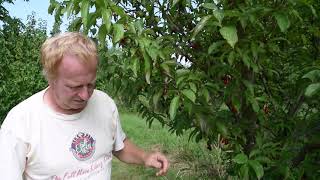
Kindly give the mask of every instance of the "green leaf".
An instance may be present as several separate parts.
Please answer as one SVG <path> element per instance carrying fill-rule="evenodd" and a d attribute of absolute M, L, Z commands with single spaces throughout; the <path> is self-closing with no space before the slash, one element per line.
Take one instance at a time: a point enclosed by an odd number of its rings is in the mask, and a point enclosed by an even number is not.
<path fill-rule="evenodd" d="M 191 90 L 196 93 L 197 92 L 197 88 L 195 84 L 195 83 L 190 82 L 189 85 Z"/>
<path fill-rule="evenodd" d="M 175 117 L 179 106 L 180 97 L 179 96 L 175 96 L 171 101 L 169 111 L 170 118 L 172 121 Z"/>
<path fill-rule="evenodd" d="M 312 82 L 320 81 L 320 70 L 316 69 L 318 70 L 313 70 L 304 75 L 302 78 L 310 79 Z"/>
<path fill-rule="evenodd" d="M 305 96 L 310 97 L 314 96 L 315 94 L 319 92 L 320 88 L 320 83 L 314 83 L 312 84 L 311 84 L 307 87 L 305 92 Z"/>
<path fill-rule="evenodd" d="M 146 48 L 145 48 L 147 52 L 151 58 L 152 60 L 156 60 L 158 56 L 158 49 L 154 46 L 150 46 Z"/>
<path fill-rule="evenodd" d="M 113 42 L 114 44 L 118 42 L 123 38 L 124 34 L 124 26 L 121 24 L 114 24 L 113 27 Z"/>
<path fill-rule="evenodd" d="M 259 156 L 255 158 L 256 161 L 269 164 L 273 163 L 273 161 L 269 158 L 264 156 L 260 157 L 262 156 Z"/>
<path fill-rule="evenodd" d="M 254 149 L 250 152 L 249 157 L 250 158 L 251 158 L 255 156 L 256 156 L 256 155 L 261 153 L 261 150 L 259 149 Z"/>
<path fill-rule="evenodd" d="M 310 8 L 315 18 L 318 18 L 318 16 L 315 9 L 312 5 L 309 4 L 309 8 Z"/>
<path fill-rule="evenodd" d="M 258 54 L 259 50 L 258 48 L 259 48 L 257 44 L 258 43 L 252 42 L 251 43 L 251 51 L 254 58 L 257 59 L 258 58 Z"/>
<path fill-rule="evenodd" d="M 137 33 L 134 25 L 132 21 L 128 26 L 128 32 L 133 33 L 131 34 L 136 34 Z"/>
<path fill-rule="evenodd" d="M 52 15 L 52 14 L 56 7 L 57 9 L 57 5 L 59 5 L 59 3 L 55 0 L 50 0 L 50 4 L 48 8 L 48 13 Z"/>
<path fill-rule="evenodd" d="M 255 97 L 255 98 L 257 101 L 262 102 L 267 102 L 268 100 L 266 96 L 265 95 L 261 95 L 263 96 Z"/>
<path fill-rule="evenodd" d="M 204 3 L 202 6 L 207 9 L 217 10 L 218 9 L 216 5 L 217 4 L 211 3 Z"/>
<path fill-rule="evenodd" d="M 194 38 L 203 28 L 206 24 L 208 20 L 213 16 L 211 15 L 206 16 L 202 17 L 201 21 L 197 24 L 193 31 L 192 39 L 194 39 Z"/>
<path fill-rule="evenodd" d="M 249 180 L 249 168 L 247 164 L 243 164 L 240 169 L 240 179 L 245 180 Z"/>
<path fill-rule="evenodd" d="M 138 41 L 140 48 L 144 49 L 148 52 L 149 47 L 150 49 L 151 44 L 151 40 L 147 38 L 141 38 L 139 39 L 138 40 Z M 150 55 L 149 52 L 148 54 Z"/>
<path fill-rule="evenodd" d="M 154 94 L 153 97 L 153 105 L 155 110 L 157 111 L 158 109 L 159 100 L 160 100 L 163 93 L 162 88 L 161 90 Z"/>
<path fill-rule="evenodd" d="M 67 14 L 67 18 L 69 18 L 71 13 L 72 13 L 73 9 L 73 2 L 71 1 L 69 2 L 68 3 L 66 8 L 67 10 L 66 9 Z"/>
<path fill-rule="evenodd" d="M 202 88 L 202 93 L 207 103 L 209 102 L 210 98 L 209 92 L 207 88 L 203 87 L 205 88 Z"/>
<path fill-rule="evenodd" d="M 111 15 L 112 13 L 110 9 L 102 9 L 101 11 L 103 24 L 105 25 L 107 33 L 108 32 L 110 32 L 111 24 Z"/>
<path fill-rule="evenodd" d="M 150 83 L 151 72 L 151 60 L 148 54 L 144 51 L 143 50 L 144 64 L 144 68 L 146 81 L 149 85 L 151 82 Z"/>
<path fill-rule="evenodd" d="M 281 32 L 285 32 L 290 26 L 290 22 L 287 15 L 281 14 L 282 13 L 277 13 L 273 16 L 275 16 L 277 23 L 281 31 Z"/>
<path fill-rule="evenodd" d="M 174 60 L 168 60 L 164 62 L 163 63 L 163 64 L 167 64 L 169 66 L 173 66 L 174 68 L 177 64 L 178 63 Z M 160 52 L 160 54 L 161 54 L 161 53 Z"/>
<path fill-rule="evenodd" d="M 105 47 L 106 43 L 105 45 L 106 41 L 106 36 L 107 32 L 105 26 L 102 25 L 99 27 L 98 38 L 100 42 L 100 45 L 103 47 Z"/>
<path fill-rule="evenodd" d="M 233 158 L 233 161 L 237 163 L 238 164 L 245 164 L 248 162 L 248 158 L 247 155 L 246 155 L 242 153 L 238 154 Z"/>
<path fill-rule="evenodd" d="M 79 30 L 81 26 L 81 24 L 82 18 L 79 17 L 75 19 L 71 22 L 70 27 L 73 31 L 79 31 Z"/>
<path fill-rule="evenodd" d="M 182 77 L 178 77 L 176 81 L 176 84 L 180 90 L 181 89 L 186 85 L 186 78 L 188 77 L 184 76 L 180 76 Z"/>
<path fill-rule="evenodd" d="M 92 27 L 94 25 L 96 25 L 97 13 L 95 12 L 91 13 L 89 13 L 88 18 L 88 26 L 89 28 Z M 90 29 L 91 30 L 93 28 Z"/>
<path fill-rule="evenodd" d="M 220 29 L 220 33 L 223 37 L 223 38 L 227 40 L 227 41 L 233 49 L 235 45 L 238 41 L 237 30 L 235 26 L 225 26 Z"/>
<path fill-rule="evenodd" d="M 250 98 L 250 100 L 252 107 L 254 111 L 254 112 L 258 113 L 260 109 L 259 105 L 256 99 L 254 98 Z"/>
<path fill-rule="evenodd" d="M 132 61 L 133 61 L 132 68 L 133 72 L 135 77 L 137 77 L 140 66 L 140 62 L 139 58 L 135 57 Z"/>
<path fill-rule="evenodd" d="M 103 0 L 97 0 L 95 1 L 96 3 L 96 7 L 99 8 L 104 9 L 105 8 L 107 4 L 106 5 L 107 1 Z"/>
<path fill-rule="evenodd" d="M 190 74 L 190 70 L 188 69 L 179 69 L 177 70 L 176 71 L 177 77 L 185 76 Z"/>
<path fill-rule="evenodd" d="M 228 111 L 229 110 L 228 106 L 224 103 L 223 102 L 219 108 L 219 111 Z"/>
<path fill-rule="evenodd" d="M 194 103 L 195 103 L 196 97 L 195 93 L 191 90 L 189 89 L 184 89 L 183 91 L 182 89 L 182 94 Z"/>
<path fill-rule="evenodd" d="M 229 65 L 233 65 L 235 59 L 236 53 L 233 51 L 231 51 L 228 56 L 228 61 Z"/>
<path fill-rule="evenodd" d="M 84 26 L 84 30 L 87 35 L 88 27 L 89 29 L 88 24 L 88 19 L 89 9 L 90 1 L 88 0 L 83 0 L 81 3 L 81 12 L 82 22 Z"/>
<path fill-rule="evenodd" d="M 232 96 L 232 102 L 236 110 L 240 110 L 241 108 L 241 104 L 240 99 L 237 95 L 233 95 L 235 96 Z"/>
<path fill-rule="evenodd" d="M 264 173 L 263 167 L 258 161 L 254 160 L 249 160 L 249 164 L 255 172 L 258 179 L 261 179 L 263 177 Z"/>
<path fill-rule="evenodd" d="M 164 71 L 167 75 L 170 75 L 170 69 L 168 65 L 166 63 L 162 63 L 160 66 Z"/>
<path fill-rule="evenodd" d="M 141 103 L 146 107 L 149 109 L 150 107 L 148 99 L 144 96 L 143 95 L 139 95 L 138 98 Z"/>
<path fill-rule="evenodd" d="M 74 10 L 74 14 L 78 14 L 79 13 L 81 9 L 80 8 L 80 4 L 81 0 L 73 0 Z"/>
<path fill-rule="evenodd" d="M 240 22 L 243 29 L 245 29 L 247 25 L 248 17 L 246 16 L 241 16 L 240 18 Z"/>
<path fill-rule="evenodd" d="M 110 8 L 111 6 L 111 10 L 121 17 L 126 17 L 126 14 L 122 7 L 119 6 L 114 3 L 111 3 Z M 112 2 L 111 0 L 110 2 Z"/>
<path fill-rule="evenodd" d="M 291 11 L 291 12 L 295 17 L 299 19 L 300 22 L 303 22 L 303 20 L 298 11 L 294 9 L 292 10 Z"/>
<path fill-rule="evenodd" d="M 220 27 L 222 22 L 222 21 L 224 17 L 224 12 L 221 10 L 214 10 L 213 13 L 214 17 L 218 20 Z"/>
<path fill-rule="evenodd" d="M 243 16 L 243 13 L 238 10 L 225 10 L 225 17 L 238 17 Z"/>
<path fill-rule="evenodd" d="M 135 21 L 134 24 L 135 30 L 137 31 L 138 35 L 142 35 L 141 34 L 143 30 L 143 20 L 141 19 L 139 19 Z"/>

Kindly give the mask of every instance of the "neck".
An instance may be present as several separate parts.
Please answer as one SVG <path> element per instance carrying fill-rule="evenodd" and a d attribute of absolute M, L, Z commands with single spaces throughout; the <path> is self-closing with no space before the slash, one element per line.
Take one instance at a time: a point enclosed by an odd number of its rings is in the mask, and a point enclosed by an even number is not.
<path fill-rule="evenodd" d="M 66 109 L 61 107 L 57 102 L 52 91 L 52 89 L 49 85 L 49 88 L 45 91 L 43 100 L 45 104 L 46 104 L 54 111 L 58 113 L 66 114 L 69 115 L 78 113 L 82 111 L 82 109 Z"/>

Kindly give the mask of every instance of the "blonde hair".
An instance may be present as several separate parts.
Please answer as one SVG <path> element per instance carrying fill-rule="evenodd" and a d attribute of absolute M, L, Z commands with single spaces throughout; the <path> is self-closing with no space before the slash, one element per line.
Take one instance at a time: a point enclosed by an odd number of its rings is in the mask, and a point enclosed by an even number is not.
<path fill-rule="evenodd" d="M 64 56 L 69 55 L 73 55 L 78 57 L 82 61 L 86 63 L 98 60 L 97 59 L 97 51 L 96 44 L 89 38 L 78 32 L 65 32 L 67 33 L 62 33 L 48 39 L 44 42 L 41 48 L 41 62 L 44 74 L 47 79 L 52 79 L 56 77 L 57 68 Z"/>

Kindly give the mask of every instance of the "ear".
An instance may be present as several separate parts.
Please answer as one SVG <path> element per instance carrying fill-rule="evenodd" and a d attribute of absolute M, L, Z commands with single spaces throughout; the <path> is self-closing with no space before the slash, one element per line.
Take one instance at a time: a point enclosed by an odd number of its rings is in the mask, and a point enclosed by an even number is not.
<path fill-rule="evenodd" d="M 54 78 L 47 78 L 47 81 L 50 87 L 51 85 L 51 87 L 56 83 L 56 79 Z"/>

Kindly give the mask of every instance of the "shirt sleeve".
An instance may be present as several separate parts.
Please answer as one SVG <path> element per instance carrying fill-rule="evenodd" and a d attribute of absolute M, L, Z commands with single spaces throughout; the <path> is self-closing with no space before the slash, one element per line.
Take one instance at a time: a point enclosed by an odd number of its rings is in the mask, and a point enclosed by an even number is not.
<path fill-rule="evenodd" d="M 22 140 L 16 137 L 9 131 L 3 130 L 5 129 L 0 129 L 0 171 L 1 179 L 16 180 L 22 180 L 22 175 L 24 171 L 26 162 L 26 158 L 27 146 Z"/>
<path fill-rule="evenodd" d="M 114 135 L 115 139 L 113 149 L 115 151 L 119 151 L 124 148 L 124 141 L 126 137 L 126 136 L 122 129 L 120 121 L 119 114 L 117 110 L 117 108 L 114 113 L 114 119 L 115 133 Z"/>
<path fill-rule="evenodd" d="M 0 133 L 0 179 L 17 180 L 22 180 L 24 171 L 26 166 L 28 147 L 28 145 L 25 138 L 27 138 L 26 131 L 27 131 L 26 124 L 26 118 L 24 113 L 20 113 L 20 108 L 14 107 L 7 115 L 1 126 Z"/>

